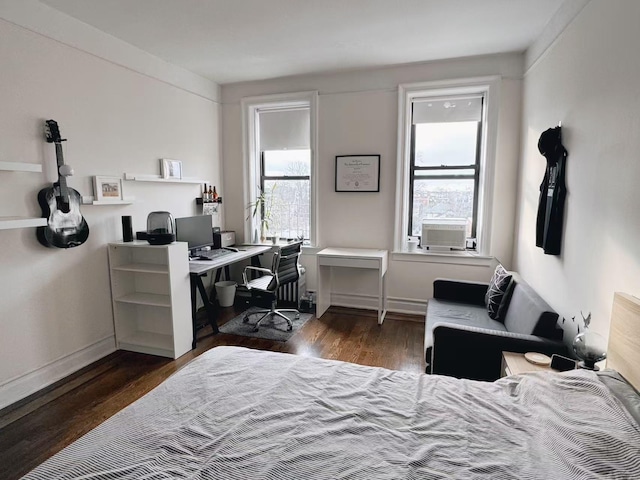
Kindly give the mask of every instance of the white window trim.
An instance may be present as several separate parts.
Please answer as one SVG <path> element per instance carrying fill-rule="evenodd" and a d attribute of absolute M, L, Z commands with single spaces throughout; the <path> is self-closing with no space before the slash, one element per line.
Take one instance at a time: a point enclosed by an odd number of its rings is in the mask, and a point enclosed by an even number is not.
<path fill-rule="evenodd" d="M 478 225 L 477 232 L 477 254 L 484 256 L 491 255 L 491 231 L 493 190 L 500 96 L 501 76 L 489 76 L 470 78 L 407 84 L 400 84 L 398 90 L 398 138 L 396 188 L 396 201 L 394 247 L 394 252 L 407 252 L 408 205 L 411 128 L 411 104 L 414 98 L 480 93 L 485 95 L 484 124 L 480 163 Z M 411 255 L 432 255 L 422 252 Z"/>
<path fill-rule="evenodd" d="M 318 244 L 316 224 L 318 216 L 317 211 L 318 151 L 317 147 L 318 103 L 318 91 L 313 91 L 248 97 L 241 99 L 242 119 L 243 151 L 243 172 L 245 208 L 257 199 L 257 186 L 260 181 L 258 166 L 260 157 L 259 144 L 256 140 L 259 136 L 259 131 L 256 120 L 258 110 L 268 108 L 291 108 L 310 107 L 310 162 L 310 242 L 312 246 Z M 245 243 L 252 243 L 252 233 L 256 227 L 252 215 L 245 215 L 244 239 Z"/>

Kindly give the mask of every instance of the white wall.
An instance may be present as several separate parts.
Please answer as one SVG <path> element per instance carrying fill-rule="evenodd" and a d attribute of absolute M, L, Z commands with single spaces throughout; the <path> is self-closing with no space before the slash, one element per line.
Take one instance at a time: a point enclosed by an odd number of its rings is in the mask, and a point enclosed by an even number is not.
<path fill-rule="evenodd" d="M 620 0 L 615 2 L 591 1 L 540 59 L 534 63 L 525 76 L 521 167 L 519 177 L 517 237 L 514 259 L 514 265 L 539 293 L 564 317 L 580 316 L 580 311 L 593 313 L 593 328 L 607 336 L 614 291 L 621 291 L 640 296 L 640 190 L 638 186 L 640 171 L 640 60 L 636 49 L 640 42 L 640 3 L 635 0 Z M 544 130 L 557 125 L 562 120 L 564 146 L 568 149 L 565 224 L 561 256 L 548 256 L 535 246 L 535 228 L 539 186 L 547 163 L 537 150 L 537 140 Z"/>
<path fill-rule="evenodd" d="M 490 75 L 502 75 L 496 167 L 491 253 L 508 265 L 512 256 L 513 226 L 520 124 L 521 84 L 523 56 L 519 54 L 507 54 L 384 68 L 372 70 L 294 77 L 222 86 L 224 182 L 228 201 L 225 207 L 228 228 L 242 232 L 246 212 L 243 199 L 241 97 L 315 90 L 319 91 L 318 153 L 319 169 L 318 246 L 344 246 L 393 249 L 393 237 L 398 116 L 397 93 L 399 84 Z M 484 280 L 488 279 L 491 273 L 488 265 L 451 265 L 436 263 L 420 263 L 404 258 L 390 261 L 388 293 L 392 309 L 422 312 L 426 301 L 432 293 L 432 280 L 439 276 Z M 380 193 L 334 193 L 334 159 L 337 154 L 381 154 L 381 180 Z M 342 294 L 345 305 L 375 306 L 375 273 L 368 276 L 363 272 L 353 275 L 346 271 L 338 271 L 334 280 L 337 286 L 334 292 Z M 315 256 L 304 256 L 302 262 L 310 267 L 308 282 L 310 288 L 315 288 Z"/>
<path fill-rule="evenodd" d="M 160 157 L 182 159 L 186 176 L 201 177 L 218 186 L 218 192 L 224 195 L 219 157 L 219 108 L 214 99 L 218 86 L 198 77 L 191 83 L 199 88 L 182 87 L 171 74 L 174 70 L 157 59 L 146 59 L 157 68 L 140 74 L 131 67 L 140 52 L 133 52 L 121 66 L 112 58 L 107 60 L 16 25 L 13 17 L 11 22 L 0 19 L 0 161 L 27 162 L 55 162 L 54 147 L 43 140 L 43 120 L 50 118 L 57 120 L 65 139 L 65 161 L 75 168 L 75 175 L 69 179 L 69 185 L 84 195 L 92 194 L 92 175 L 158 174 Z M 136 204 L 129 206 L 83 206 L 82 211 L 91 229 L 88 243 L 70 250 L 48 249 L 37 243 L 34 229 L 0 230 L 0 408 L 80 368 L 114 349 L 112 314 L 106 243 L 122 239 L 120 215 L 133 215 L 134 230 L 144 230 L 148 212 L 168 209 L 175 217 L 195 214 L 195 198 L 200 192 L 201 186 L 125 182 L 124 195 L 136 197 Z M 0 215 L 40 216 L 36 195 L 48 183 L 44 174 L 0 171 Z M 67 17 L 61 24 L 68 41 L 76 24 Z M 107 51 L 112 38 L 103 34 L 94 42 Z M 83 40 L 92 34 L 82 23 Z M 182 79 L 196 76 L 179 72 Z"/>

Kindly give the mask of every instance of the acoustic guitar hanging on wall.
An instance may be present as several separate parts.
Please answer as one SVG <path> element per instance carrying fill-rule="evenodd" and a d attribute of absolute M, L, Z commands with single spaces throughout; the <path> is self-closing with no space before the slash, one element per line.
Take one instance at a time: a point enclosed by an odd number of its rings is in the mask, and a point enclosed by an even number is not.
<path fill-rule="evenodd" d="M 36 230 L 38 241 L 46 247 L 71 248 L 83 244 L 89 236 L 89 228 L 80 211 L 81 197 L 79 192 L 67 186 L 66 177 L 72 175 L 73 171 L 69 166 L 64 164 L 62 142 L 67 140 L 61 138 L 57 122 L 53 120 L 46 120 L 45 125 L 46 142 L 55 144 L 58 177 L 58 181 L 54 183 L 52 187 L 42 189 L 38 194 L 38 201 L 42 210 L 42 216 L 47 218 L 47 226 L 40 227 Z"/>

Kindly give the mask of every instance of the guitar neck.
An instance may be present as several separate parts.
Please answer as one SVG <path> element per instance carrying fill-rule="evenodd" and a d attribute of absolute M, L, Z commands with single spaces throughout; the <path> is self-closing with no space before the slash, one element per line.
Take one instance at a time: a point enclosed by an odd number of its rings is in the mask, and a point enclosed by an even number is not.
<path fill-rule="evenodd" d="M 68 189 L 66 181 L 66 177 L 60 173 L 60 169 L 64 164 L 62 144 L 60 141 L 55 143 L 57 165 L 58 171 L 58 182 L 60 186 L 60 196 L 68 202 Z"/>

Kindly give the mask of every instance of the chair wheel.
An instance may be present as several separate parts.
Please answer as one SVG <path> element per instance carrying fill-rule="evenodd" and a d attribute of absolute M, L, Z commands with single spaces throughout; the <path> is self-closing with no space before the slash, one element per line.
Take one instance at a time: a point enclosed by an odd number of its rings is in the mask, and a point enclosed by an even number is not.
<path fill-rule="evenodd" d="M 292 331 L 292 325 L 288 325 L 287 330 L 288 331 Z"/>
<path fill-rule="evenodd" d="M 256 332 L 260 331 L 259 330 L 259 329 L 260 328 L 256 327 L 251 331 Z"/>
<path fill-rule="evenodd" d="M 300 314 L 298 313 L 295 314 L 295 319 L 298 320 L 296 319 L 300 319 Z"/>
<path fill-rule="evenodd" d="M 249 319 L 249 317 L 248 316 L 244 316 L 242 321 L 244 322 L 242 323 L 248 323 Z"/>

